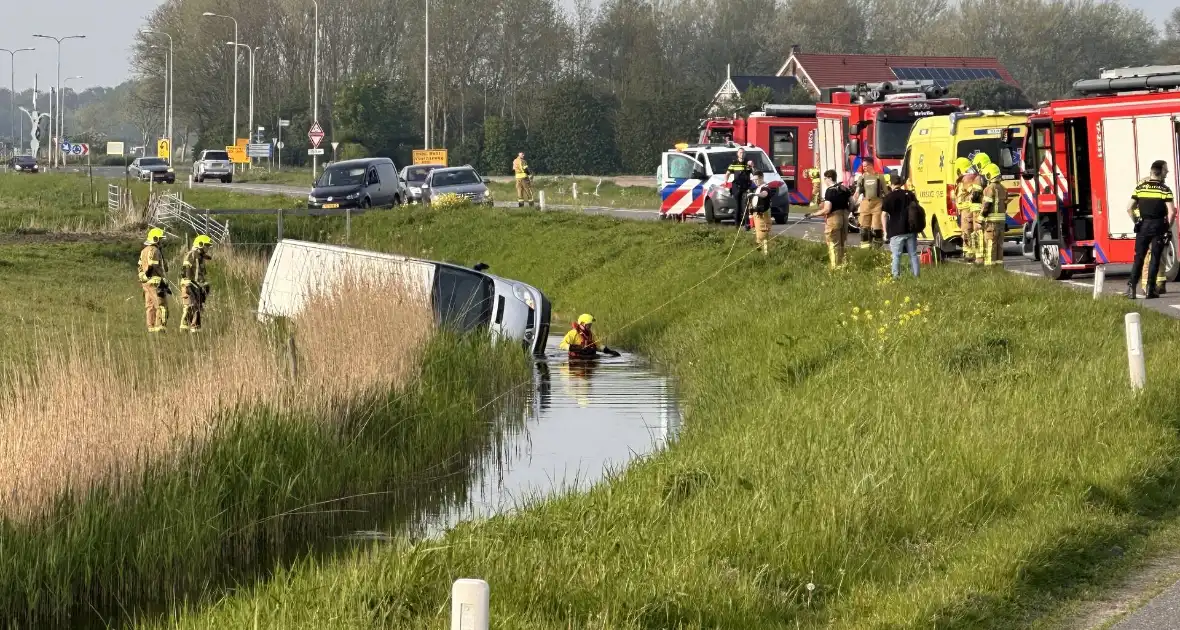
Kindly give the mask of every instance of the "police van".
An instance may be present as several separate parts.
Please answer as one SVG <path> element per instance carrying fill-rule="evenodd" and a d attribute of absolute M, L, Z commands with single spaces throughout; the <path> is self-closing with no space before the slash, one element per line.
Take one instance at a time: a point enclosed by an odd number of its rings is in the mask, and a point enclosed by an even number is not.
<path fill-rule="evenodd" d="M 539 289 L 524 283 L 452 264 L 392 254 L 286 239 L 278 244 L 271 256 L 263 283 L 257 311 L 258 320 L 297 316 L 311 296 L 331 289 L 350 275 L 371 279 L 392 279 L 431 303 L 437 324 L 467 332 L 488 330 L 494 339 L 507 339 L 520 343 L 535 354 L 544 354 L 551 321 L 551 304 Z"/>
<path fill-rule="evenodd" d="M 957 251 L 962 245 L 958 214 L 953 202 L 956 183 L 955 162 L 958 158 L 974 159 L 981 151 L 1000 167 L 1004 186 L 1008 192 L 1008 215 L 1006 240 L 1020 240 L 1024 223 L 1031 219 L 1021 208 L 1020 194 L 1021 151 L 1027 131 L 1029 111 L 1001 112 L 982 110 L 927 117 L 917 120 L 910 133 L 900 175 L 909 184 L 927 213 L 927 229 L 920 238 L 934 243 L 936 248 L 947 253 Z"/>

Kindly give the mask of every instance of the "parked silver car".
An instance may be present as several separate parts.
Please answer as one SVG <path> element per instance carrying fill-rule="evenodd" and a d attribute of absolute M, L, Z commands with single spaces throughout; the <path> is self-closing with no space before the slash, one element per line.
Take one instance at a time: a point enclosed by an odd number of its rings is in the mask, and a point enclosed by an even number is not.
<path fill-rule="evenodd" d="M 200 183 L 209 178 L 217 179 L 224 183 L 232 183 L 233 173 L 233 165 L 226 150 L 204 150 L 193 165 L 193 177 L 195 182 Z"/>
<path fill-rule="evenodd" d="M 488 179 L 480 177 L 473 167 L 466 165 L 460 167 L 438 168 L 431 170 L 422 186 L 422 198 L 424 204 L 432 204 L 434 199 L 446 194 L 455 194 L 465 198 L 475 204 L 484 205 L 494 205 L 491 193 L 487 186 Z"/>

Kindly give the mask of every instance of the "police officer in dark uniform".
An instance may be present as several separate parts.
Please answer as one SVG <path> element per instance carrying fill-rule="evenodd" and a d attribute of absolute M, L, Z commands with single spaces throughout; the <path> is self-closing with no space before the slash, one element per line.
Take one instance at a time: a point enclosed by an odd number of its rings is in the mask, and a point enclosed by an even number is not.
<path fill-rule="evenodd" d="M 745 208 L 746 200 L 746 194 L 752 190 L 752 168 L 745 158 L 744 149 L 738 148 L 735 160 L 727 167 L 727 172 L 731 185 L 730 190 L 731 196 L 736 200 L 735 219 L 736 228 L 741 229 L 746 222 Z"/>
<path fill-rule="evenodd" d="M 1174 194 L 1164 182 L 1168 174 L 1167 163 L 1161 159 L 1152 163 L 1150 177 L 1138 184 L 1135 189 L 1127 212 L 1135 221 L 1137 209 L 1135 257 L 1127 294 L 1130 299 L 1136 299 L 1136 289 L 1142 274 L 1145 256 L 1150 248 L 1151 258 L 1148 271 L 1147 298 L 1159 298 L 1156 281 L 1164 246 L 1167 241 L 1175 215 Z"/>

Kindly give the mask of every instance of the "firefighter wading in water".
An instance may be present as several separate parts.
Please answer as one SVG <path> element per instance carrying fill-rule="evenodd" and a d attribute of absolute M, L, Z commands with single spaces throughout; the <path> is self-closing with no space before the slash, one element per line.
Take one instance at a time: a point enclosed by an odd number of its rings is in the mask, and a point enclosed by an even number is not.
<path fill-rule="evenodd" d="M 594 336 L 592 329 L 594 322 L 593 316 L 589 314 L 582 314 L 572 326 L 570 331 L 566 334 L 559 346 L 559 349 L 568 351 L 569 358 L 596 358 L 599 352 L 611 356 L 620 356 L 617 352 L 604 346 L 600 346 Z"/>
<path fill-rule="evenodd" d="M 138 268 L 138 277 L 143 289 L 145 302 L 146 325 L 149 332 L 156 333 L 165 331 L 167 319 L 166 297 L 171 291 L 165 279 L 167 268 L 160 245 L 166 233 L 160 228 L 151 228 L 148 233 L 139 257 Z"/>
<path fill-rule="evenodd" d="M 203 311 L 210 289 L 206 273 L 206 262 L 211 259 L 207 249 L 213 244 L 209 236 L 199 234 L 193 241 L 192 247 L 183 260 L 181 286 L 183 307 L 180 330 L 195 333 L 201 329 Z"/>
<path fill-rule="evenodd" d="M 532 184 L 532 173 L 526 161 L 524 152 L 520 152 L 517 157 L 513 162 L 512 166 L 515 178 L 516 189 L 518 197 L 518 207 L 524 207 L 526 201 L 530 207 L 534 206 Z"/>

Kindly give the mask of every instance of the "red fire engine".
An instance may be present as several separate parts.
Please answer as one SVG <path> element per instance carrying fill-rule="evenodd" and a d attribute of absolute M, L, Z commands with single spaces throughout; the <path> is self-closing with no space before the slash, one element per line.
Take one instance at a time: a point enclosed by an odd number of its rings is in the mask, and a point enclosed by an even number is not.
<path fill-rule="evenodd" d="M 929 81 L 899 81 L 841 87 L 825 90 L 824 101 L 817 106 L 818 129 L 817 162 L 821 171 L 832 170 L 837 171 L 837 180 L 846 184 L 852 184 L 864 160 L 871 160 L 878 172 L 897 176 L 903 160 L 912 125 L 921 117 L 948 114 L 962 110 L 961 100 L 954 98 L 942 98 L 947 91 Z"/>
<path fill-rule="evenodd" d="M 807 206 L 813 193 L 810 179 L 803 176 L 803 171 L 814 166 L 816 139 L 816 105 L 793 105 L 765 104 L 762 111 L 752 113 L 745 119 L 712 118 L 702 121 L 700 143 L 722 144 L 730 141 L 739 145 L 751 145 L 762 149 L 770 159 L 787 185 L 790 192 L 790 203 Z"/>
<path fill-rule="evenodd" d="M 1148 175 L 1151 163 L 1163 159 L 1169 166 L 1168 187 L 1177 190 L 1176 160 L 1180 127 L 1180 65 L 1113 69 L 1103 72 L 1100 79 L 1080 80 L 1072 87 L 1084 97 L 1051 101 L 1031 116 L 1024 152 L 1023 186 L 1021 204 L 1036 216 L 1025 235 L 1025 256 L 1039 258 L 1044 272 L 1049 278 L 1064 279 L 1102 264 L 1130 264 L 1134 258 L 1134 220 L 1126 213 L 1134 187 Z M 1174 281 L 1180 273 L 1176 248 L 1180 242 L 1174 234 L 1160 267 L 1168 281 Z"/>

